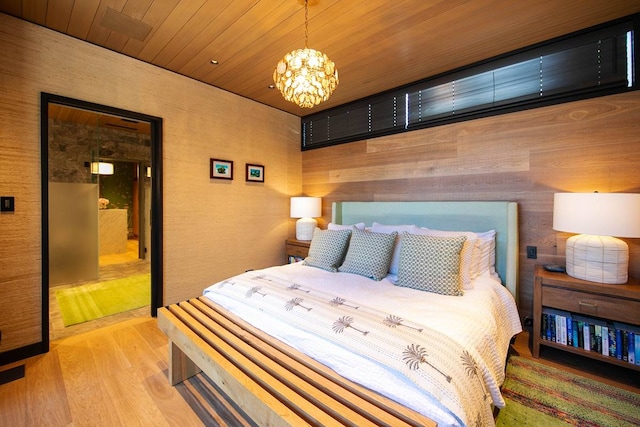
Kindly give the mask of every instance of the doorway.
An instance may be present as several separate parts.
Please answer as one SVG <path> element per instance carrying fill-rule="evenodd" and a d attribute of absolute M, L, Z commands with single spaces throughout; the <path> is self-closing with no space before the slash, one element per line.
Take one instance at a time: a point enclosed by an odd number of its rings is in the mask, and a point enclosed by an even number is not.
<path fill-rule="evenodd" d="M 162 214 L 162 193 L 161 118 L 50 94 L 42 93 L 41 116 L 42 179 L 43 281 L 43 341 L 47 350 L 50 338 L 59 338 L 106 325 L 144 312 L 155 316 L 162 303 Z M 119 286 L 120 281 L 130 287 L 132 279 L 147 281 L 134 286 L 146 286 L 143 307 L 124 314 L 115 314 L 71 326 L 65 331 L 60 329 L 61 319 L 57 303 L 63 304 L 62 296 L 102 286 Z M 126 303 L 133 301 L 133 288 L 127 288 Z"/>

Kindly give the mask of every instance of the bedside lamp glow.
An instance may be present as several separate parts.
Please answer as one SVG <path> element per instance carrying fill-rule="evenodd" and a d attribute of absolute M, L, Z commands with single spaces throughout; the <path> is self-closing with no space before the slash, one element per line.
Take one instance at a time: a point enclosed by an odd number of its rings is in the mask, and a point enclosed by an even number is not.
<path fill-rule="evenodd" d="M 317 197 L 291 197 L 290 214 L 290 218 L 300 218 L 296 223 L 296 239 L 308 241 L 312 240 L 314 230 L 317 226 L 317 222 L 314 217 L 321 217 L 321 198 Z"/>
<path fill-rule="evenodd" d="M 630 193 L 599 193 L 558 193 L 554 194 L 553 229 L 559 231 L 582 234 L 570 237 L 566 243 L 566 273 L 573 277 L 594 282 L 612 284 L 622 284 L 628 281 L 628 259 L 629 255 L 628 244 L 615 237 L 640 238 L 640 194 Z"/>

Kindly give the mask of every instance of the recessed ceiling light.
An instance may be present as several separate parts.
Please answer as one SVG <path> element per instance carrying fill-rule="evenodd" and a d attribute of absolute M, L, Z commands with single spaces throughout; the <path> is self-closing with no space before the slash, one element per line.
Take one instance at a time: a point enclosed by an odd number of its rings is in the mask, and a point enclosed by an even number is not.
<path fill-rule="evenodd" d="M 219 64 L 218 60 L 213 59 L 209 62 L 214 65 L 218 65 Z"/>
<path fill-rule="evenodd" d="M 275 89 L 275 85 L 273 84 L 271 84 L 267 87 L 270 89 Z"/>

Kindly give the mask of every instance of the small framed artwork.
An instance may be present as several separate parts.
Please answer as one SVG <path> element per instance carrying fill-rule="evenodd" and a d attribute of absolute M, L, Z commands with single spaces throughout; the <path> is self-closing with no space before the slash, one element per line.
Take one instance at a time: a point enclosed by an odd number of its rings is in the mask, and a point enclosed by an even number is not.
<path fill-rule="evenodd" d="M 221 179 L 226 179 L 233 180 L 233 161 L 216 159 L 211 158 L 210 161 L 210 178 Z"/>
<path fill-rule="evenodd" d="M 260 182 L 264 182 L 264 178 L 265 168 L 263 165 L 250 164 L 246 164 L 246 181 Z"/>

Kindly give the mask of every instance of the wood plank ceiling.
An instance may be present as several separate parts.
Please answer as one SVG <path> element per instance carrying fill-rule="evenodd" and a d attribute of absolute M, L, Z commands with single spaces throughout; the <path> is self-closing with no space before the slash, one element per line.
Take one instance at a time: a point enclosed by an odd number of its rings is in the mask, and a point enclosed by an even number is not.
<path fill-rule="evenodd" d="M 299 116 L 342 104 L 536 43 L 640 11 L 640 0 L 309 0 L 309 47 L 325 52 L 335 63 L 339 71 L 340 84 L 330 99 L 311 110 L 301 108 L 284 100 L 277 89 L 270 89 L 274 67 L 285 53 L 304 46 L 304 0 L 0 0 L 0 11 L 192 78 Z"/>

